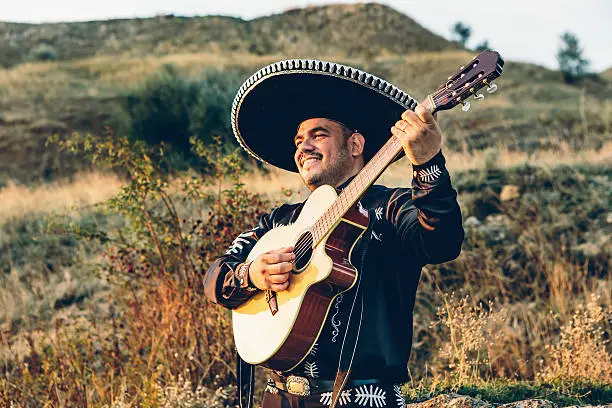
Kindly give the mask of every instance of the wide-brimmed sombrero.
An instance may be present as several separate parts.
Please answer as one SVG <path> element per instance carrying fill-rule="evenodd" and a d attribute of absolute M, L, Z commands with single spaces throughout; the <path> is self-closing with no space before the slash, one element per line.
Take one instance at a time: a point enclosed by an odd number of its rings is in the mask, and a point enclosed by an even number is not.
<path fill-rule="evenodd" d="M 295 150 L 293 139 L 299 124 L 306 119 L 322 117 L 338 121 L 363 134 L 366 140 L 364 156 L 367 162 L 391 136 L 390 129 L 401 116 L 402 111 L 416 108 L 416 101 L 405 92 L 384 80 L 361 70 L 341 64 L 326 61 L 294 59 L 276 62 L 261 69 L 254 74 L 239 88 L 232 107 L 231 120 L 234 133 L 240 144 L 246 151 L 259 160 L 290 171 L 297 172 L 293 157 Z"/>

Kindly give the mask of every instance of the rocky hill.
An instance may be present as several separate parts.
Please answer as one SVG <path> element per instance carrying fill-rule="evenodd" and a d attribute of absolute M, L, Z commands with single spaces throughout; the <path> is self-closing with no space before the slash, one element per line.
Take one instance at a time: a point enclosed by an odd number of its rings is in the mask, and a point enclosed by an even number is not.
<path fill-rule="evenodd" d="M 28 60 L 30 52 L 40 45 L 47 45 L 53 48 L 59 61 L 78 59 L 99 55 L 123 55 L 138 56 L 161 55 L 183 52 L 246 52 L 260 55 L 311 56 L 331 55 L 353 57 L 370 57 L 383 54 L 403 54 L 416 51 L 437 51 L 447 49 L 457 49 L 456 45 L 426 30 L 409 17 L 387 6 L 378 4 L 354 4 L 325 6 L 291 10 L 283 13 L 247 21 L 237 18 L 219 16 L 183 17 L 168 15 L 151 18 L 48 24 L 25 24 L 0 22 L 0 66 L 9 67 Z"/>

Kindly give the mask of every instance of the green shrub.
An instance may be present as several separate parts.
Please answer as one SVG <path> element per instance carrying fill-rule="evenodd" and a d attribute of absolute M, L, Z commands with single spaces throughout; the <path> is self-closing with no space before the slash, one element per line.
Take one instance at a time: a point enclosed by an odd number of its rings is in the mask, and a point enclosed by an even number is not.
<path fill-rule="evenodd" d="M 564 32 L 561 36 L 562 45 L 559 48 L 557 52 L 557 58 L 560 70 L 566 83 L 574 83 L 586 76 L 589 63 L 589 61 L 583 57 L 583 51 L 580 46 L 578 38 L 573 34 L 569 32 Z"/>
<path fill-rule="evenodd" d="M 51 46 L 47 44 L 40 44 L 30 50 L 29 55 L 29 60 L 42 61 L 53 61 L 57 60 L 57 53 L 55 49 Z"/>
<path fill-rule="evenodd" d="M 193 79 L 186 77 L 174 65 L 167 65 L 159 72 L 144 82 L 141 88 L 127 97 L 127 109 L 131 122 L 131 139 L 142 140 L 151 145 L 164 144 L 170 147 L 169 164 L 176 168 L 182 169 L 188 166 L 198 167 L 202 165 L 191 150 L 190 138 L 194 136 L 206 143 L 211 143 L 216 135 L 221 135 L 224 151 L 228 152 L 236 147 L 233 140 L 230 121 L 230 111 L 233 98 L 240 84 L 240 78 L 237 73 L 212 70 L 204 71 L 199 78 Z"/>

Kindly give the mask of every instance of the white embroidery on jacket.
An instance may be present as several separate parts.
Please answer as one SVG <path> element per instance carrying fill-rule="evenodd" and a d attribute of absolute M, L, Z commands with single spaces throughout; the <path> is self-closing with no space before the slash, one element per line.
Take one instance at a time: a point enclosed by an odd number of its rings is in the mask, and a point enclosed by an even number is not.
<path fill-rule="evenodd" d="M 340 406 L 347 405 L 351 403 L 351 394 L 352 390 L 350 389 L 348 390 L 343 390 L 340 395 L 338 399 L 338 403 Z M 328 406 L 331 404 L 332 396 L 332 392 L 325 392 L 320 395 L 320 403 L 321 403 Z"/>
<path fill-rule="evenodd" d="M 381 220 L 382 218 L 383 207 L 379 207 L 375 209 L 375 216 L 377 220 Z"/>
<path fill-rule="evenodd" d="M 232 254 L 236 254 L 244 248 L 242 244 L 250 245 L 248 244 L 252 243 L 246 238 L 254 239 L 256 242 L 258 238 L 254 230 L 252 230 L 242 233 L 235 238 L 230 247 L 226 252 L 227 255 Z"/>
<path fill-rule="evenodd" d="M 395 395 L 398 408 L 404 408 L 406 407 L 406 403 L 401 390 L 400 386 L 396 384 L 397 385 L 393 385 L 393 388 Z"/>
<path fill-rule="evenodd" d="M 316 362 L 305 362 L 304 367 L 304 371 L 305 375 L 310 377 L 313 378 L 318 378 L 319 376 L 318 368 L 316 364 Z"/>
<path fill-rule="evenodd" d="M 430 166 L 432 167 L 421 169 L 418 173 L 419 179 L 420 181 L 430 183 L 438 179 L 442 172 L 438 165 L 434 164 Z"/>
<path fill-rule="evenodd" d="M 362 406 L 366 406 L 380 408 L 386 405 L 386 392 L 382 389 L 377 386 L 371 384 L 369 385 L 363 385 L 356 389 L 355 402 Z"/>
<path fill-rule="evenodd" d="M 309 354 L 311 356 L 315 356 L 318 350 L 318 344 L 319 343 L 315 342 L 312 347 Z"/>
<path fill-rule="evenodd" d="M 332 338 L 332 342 L 336 342 L 337 341 L 337 337 L 339 334 L 339 328 L 341 324 L 341 321 L 337 320 L 337 322 L 335 319 L 339 312 L 339 306 L 342 300 L 343 296 L 341 293 L 336 299 L 334 306 L 336 310 L 336 311 L 332 316 L 331 321 L 332 327 L 333 325 Z"/>

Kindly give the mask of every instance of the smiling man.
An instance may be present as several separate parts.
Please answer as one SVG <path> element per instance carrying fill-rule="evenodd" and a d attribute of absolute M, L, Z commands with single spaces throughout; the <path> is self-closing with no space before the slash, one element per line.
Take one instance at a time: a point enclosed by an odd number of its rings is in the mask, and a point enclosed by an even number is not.
<path fill-rule="evenodd" d="M 359 271 L 357 283 L 349 290 L 336 297 L 314 347 L 297 366 L 286 372 L 274 372 L 267 385 L 263 403 L 264 408 L 298 407 L 303 408 L 328 406 L 333 403 L 341 407 L 405 407 L 399 385 L 408 380 L 407 366 L 412 338 L 412 313 L 421 269 L 424 265 L 450 261 L 458 256 L 463 238 L 461 214 L 441 150 L 441 133 L 436 120 L 429 111 L 420 107 L 405 93 L 388 83 L 361 71 L 331 63 L 298 60 L 273 64 L 259 71 L 242 86 L 235 100 L 232 116 L 236 137 L 248 152 L 259 159 L 298 174 L 311 191 L 327 183 L 341 191 L 392 135 L 400 140 L 405 154 L 413 166 L 413 178 L 407 175 L 406 183 L 412 183 L 412 188 L 389 188 L 379 185 L 372 185 L 359 200 L 359 206 L 370 214 L 368 229 L 351 253 L 351 263 Z M 228 308 L 236 308 L 260 290 L 285 291 L 289 286 L 295 259 L 294 248 L 289 246 L 269 251 L 247 263 L 247 256 L 259 238 L 273 227 L 294 223 L 304 203 L 283 205 L 262 216 L 258 225 L 238 236 L 231 247 L 210 266 L 205 277 L 205 292 L 210 299 Z M 245 374 L 253 374 L 242 362 L 239 366 L 240 391 L 252 383 Z M 294 384 L 303 384 L 297 393 Z"/>
<path fill-rule="evenodd" d="M 295 162 L 304 183 L 312 190 L 324 184 L 337 186 L 355 174 L 364 166 L 363 151 L 365 140 L 361 134 L 348 128 L 342 124 L 326 118 L 313 118 L 302 122 L 298 128 L 294 141 L 296 147 Z"/>

